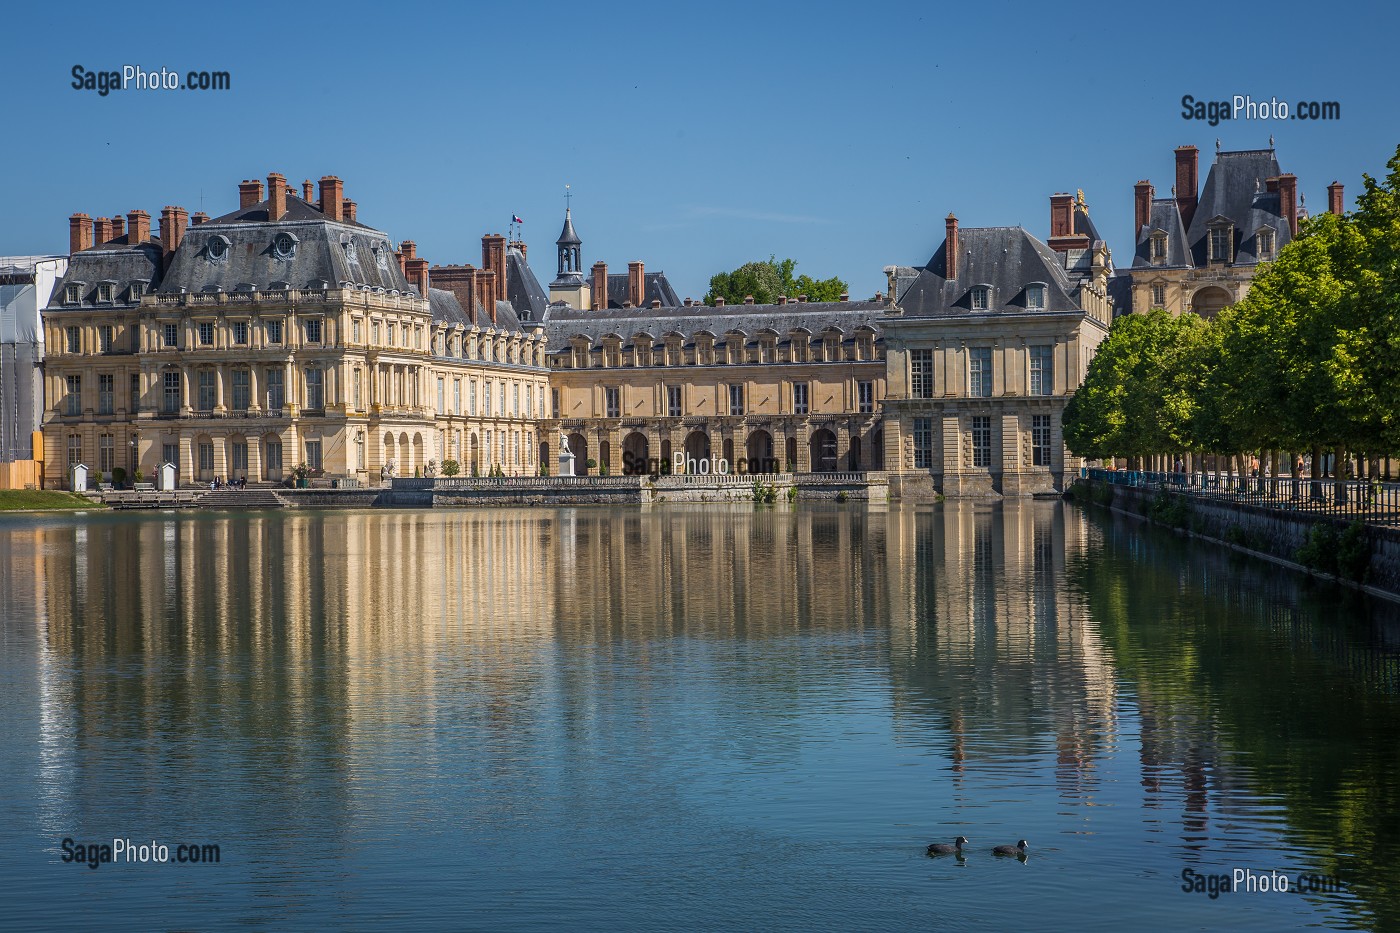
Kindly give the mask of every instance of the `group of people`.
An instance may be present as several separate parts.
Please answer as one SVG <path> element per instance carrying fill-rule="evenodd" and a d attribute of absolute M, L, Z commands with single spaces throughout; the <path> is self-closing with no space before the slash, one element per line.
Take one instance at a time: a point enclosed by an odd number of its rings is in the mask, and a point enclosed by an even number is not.
<path fill-rule="evenodd" d="M 219 477 L 216 477 L 207 484 L 210 491 L 224 488 L 241 490 L 245 488 L 247 481 L 245 477 L 230 481 L 226 481 Z"/>

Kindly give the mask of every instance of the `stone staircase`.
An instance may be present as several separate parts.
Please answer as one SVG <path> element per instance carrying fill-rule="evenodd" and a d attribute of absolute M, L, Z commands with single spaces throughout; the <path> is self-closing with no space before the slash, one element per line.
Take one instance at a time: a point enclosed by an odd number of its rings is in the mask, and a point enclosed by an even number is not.
<path fill-rule="evenodd" d="M 286 507 L 286 503 L 271 487 L 249 487 L 241 490 L 233 489 L 227 487 L 202 493 L 195 500 L 195 504 L 202 508 L 240 510 L 278 509 Z"/>

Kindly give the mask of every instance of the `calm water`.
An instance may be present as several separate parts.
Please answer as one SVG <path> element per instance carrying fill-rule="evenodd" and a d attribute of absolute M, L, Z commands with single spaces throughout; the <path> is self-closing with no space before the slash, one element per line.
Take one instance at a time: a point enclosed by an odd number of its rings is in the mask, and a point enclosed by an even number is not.
<path fill-rule="evenodd" d="M 1289 930 L 1307 926 L 1400 929 L 1400 627 L 1395 612 L 1296 581 L 1273 568 L 1056 502 L 907 509 L 756 510 L 744 507 L 0 518 L 0 927 L 116 929 L 916 929 L 969 927 Z M 1205 896 L 1180 890 L 1184 868 L 1213 873 L 1238 867 L 1340 876 L 1345 893 Z M 216 865 L 63 864 L 62 838 L 219 844 Z M 967 862 L 923 857 L 924 845 L 963 833 L 974 840 Z M 986 849 L 1027 838 L 1027 862 L 992 859 Z"/>

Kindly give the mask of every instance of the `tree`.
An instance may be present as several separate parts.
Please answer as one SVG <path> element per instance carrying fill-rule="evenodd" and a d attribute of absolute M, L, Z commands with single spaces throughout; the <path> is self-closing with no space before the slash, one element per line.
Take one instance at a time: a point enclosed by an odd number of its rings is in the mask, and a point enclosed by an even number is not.
<path fill-rule="evenodd" d="M 721 272 L 711 277 L 709 290 L 704 299 L 706 303 L 714 303 L 716 298 L 723 298 L 727 303 L 741 304 L 750 296 L 759 304 L 775 303 L 780 295 L 794 298 L 805 294 L 810 301 L 835 301 L 848 292 L 848 284 L 836 277 L 818 280 L 805 274 L 793 277 L 797 262 L 789 258 L 779 261 L 773 255 L 768 260 L 747 263 L 730 272 Z"/>

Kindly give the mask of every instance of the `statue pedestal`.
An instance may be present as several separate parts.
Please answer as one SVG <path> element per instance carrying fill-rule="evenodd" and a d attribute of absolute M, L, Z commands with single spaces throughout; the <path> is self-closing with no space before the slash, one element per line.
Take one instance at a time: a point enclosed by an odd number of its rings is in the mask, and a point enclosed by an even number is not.
<path fill-rule="evenodd" d="M 566 447 L 561 453 L 559 457 L 559 476 L 576 476 L 574 467 L 576 456 Z"/>

